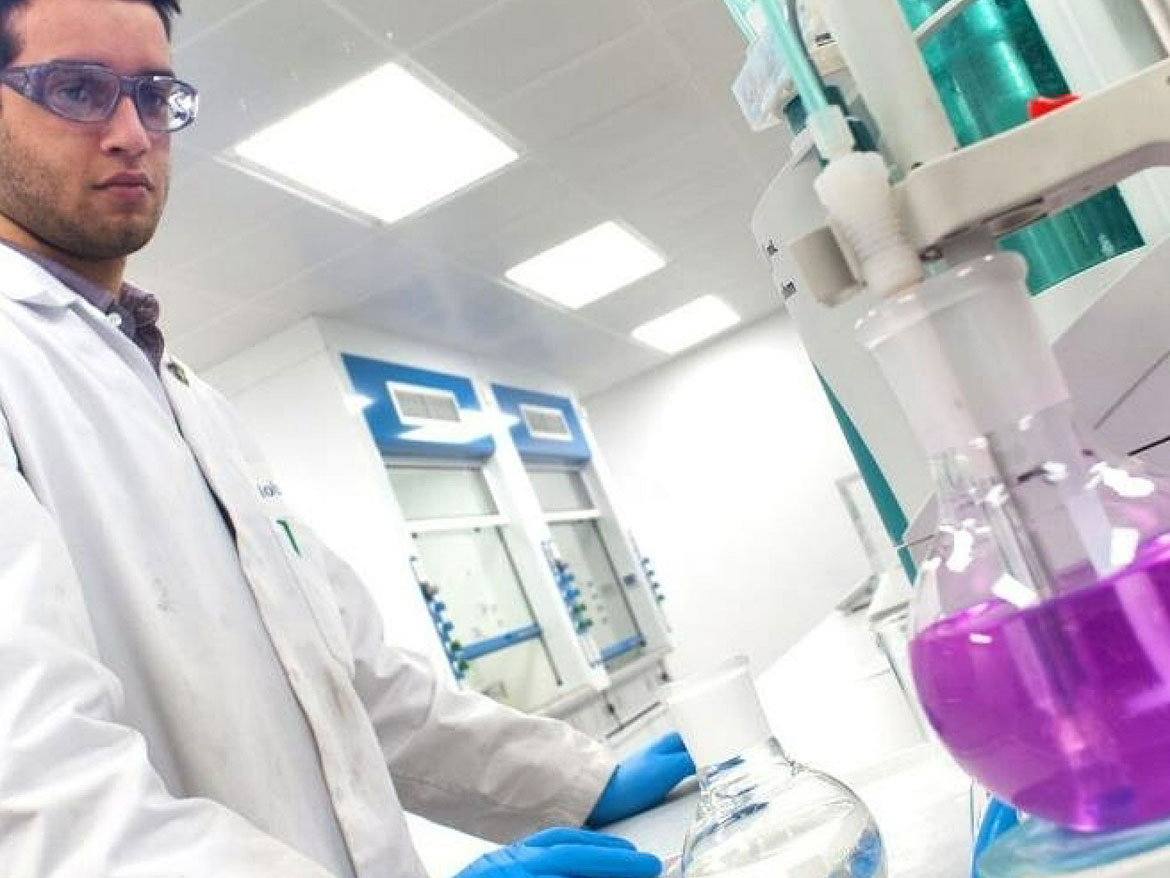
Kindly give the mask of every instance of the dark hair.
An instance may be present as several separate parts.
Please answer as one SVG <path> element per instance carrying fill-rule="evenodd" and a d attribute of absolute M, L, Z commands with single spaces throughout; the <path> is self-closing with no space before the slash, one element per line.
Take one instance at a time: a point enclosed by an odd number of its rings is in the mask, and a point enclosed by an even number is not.
<path fill-rule="evenodd" d="M 0 68 L 7 67 L 19 53 L 21 49 L 20 41 L 10 28 L 10 23 L 14 12 L 26 6 L 30 0 L 0 0 Z M 168 39 L 171 35 L 173 17 L 181 13 L 180 0 L 135 0 L 135 2 L 149 2 L 161 17 Z"/>

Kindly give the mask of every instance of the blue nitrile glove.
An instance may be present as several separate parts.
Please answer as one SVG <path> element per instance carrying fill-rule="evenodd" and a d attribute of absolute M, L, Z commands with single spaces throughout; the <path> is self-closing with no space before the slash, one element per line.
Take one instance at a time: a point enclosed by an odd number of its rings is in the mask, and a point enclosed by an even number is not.
<path fill-rule="evenodd" d="M 543 878 L 657 878 L 663 866 L 657 857 L 636 850 L 634 845 L 624 839 L 573 828 L 552 828 L 486 854 L 461 871 L 455 878 L 529 878 L 534 875 Z"/>
<path fill-rule="evenodd" d="M 596 827 L 603 826 L 634 815 L 660 804 L 673 787 L 697 770 L 679 734 L 673 731 L 648 748 L 630 757 L 619 764 L 586 822 L 587 826 Z"/>

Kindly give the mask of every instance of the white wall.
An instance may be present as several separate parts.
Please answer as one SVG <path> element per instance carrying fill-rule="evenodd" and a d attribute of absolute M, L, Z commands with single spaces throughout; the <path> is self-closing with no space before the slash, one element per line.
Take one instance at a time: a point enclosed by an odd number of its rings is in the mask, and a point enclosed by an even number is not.
<path fill-rule="evenodd" d="M 834 485 L 836 479 L 856 469 L 789 317 L 777 316 L 756 323 L 651 372 L 584 400 L 590 422 L 643 551 L 654 560 L 667 598 L 666 611 L 674 627 L 676 651 L 670 663 L 675 673 L 686 674 L 731 653 L 746 653 L 759 673 L 829 612 L 837 600 L 869 573 L 865 556 Z"/>

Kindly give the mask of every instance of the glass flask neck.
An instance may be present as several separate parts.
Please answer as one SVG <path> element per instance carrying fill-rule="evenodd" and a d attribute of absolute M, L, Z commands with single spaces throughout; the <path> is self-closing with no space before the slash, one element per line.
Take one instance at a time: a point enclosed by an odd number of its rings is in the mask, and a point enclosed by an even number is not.
<path fill-rule="evenodd" d="M 720 763 L 701 767 L 698 773 L 701 796 L 732 797 L 755 790 L 763 778 L 788 778 L 800 770 L 800 766 L 791 761 L 776 738 L 770 737 L 733 758 Z"/>
<path fill-rule="evenodd" d="M 1170 817 L 1170 768 L 1163 757 L 1170 740 L 1164 720 L 1170 707 L 1170 482 L 1135 461 L 1096 453 L 1083 439 L 1071 413 L 1070 394 L 1022 284 L 1022 263 L 997 255 L 925 280 L 918 290 L 879 307 L 859 330 L 883 369 L 932 466 L 940 523 L 929 550 L 919 564 L 910 655 L 915 687 L 931 724 L 958 763 L 996 796 L 1037 818 L 1083 833 L 1125 829 Z"/>
<path fill-rule="evenodd" d="M 1100 499 L 1089 488 L 1098 472 L 1109 468 L 1081 437 L 1069 403 L 1061 403 L 1030 415 L 960 446 L 947 449 L 931 458 L 931 469 L 938 495 L 940 529 L 983 528 L 999 548 L 1004 568 L 1017 580 L 1031 587 L 1038 596 L 1052 595 L 1074 570 L 1102 575 L 1110 570 L 1111 526 Z"/>
<path fill-rule="evenodd" d="M 684 878 L 770 878 L 774 876 L 851 876 L 855 878 L 885 878 L 885 855 L 880 835 L 870 812 L 849 788 L 830 776 L 791 761 L 775 738 L 770 736 L 735 757 L 700 770 L 700 795 L 694 818 L 686 838 L 681 861 Z"/>
<path fill-rule="evenodd" d="M 1045 468 L 1057 463 L 1086 475 L 1097 457 L 1082 438 L 1074 419 L 1071 405 L 1066 402 L 1051 406 L 992 432 L 972 437 L 967 443 L 937 452 L 930 460 L 937 487 L 955 489 L 960 494 L 970 487 L 969 480 L 974 478 L 977 483 L 988 477 L 1000 475 L 1007 481 L 1022 483 L 1045 472 Z"/>

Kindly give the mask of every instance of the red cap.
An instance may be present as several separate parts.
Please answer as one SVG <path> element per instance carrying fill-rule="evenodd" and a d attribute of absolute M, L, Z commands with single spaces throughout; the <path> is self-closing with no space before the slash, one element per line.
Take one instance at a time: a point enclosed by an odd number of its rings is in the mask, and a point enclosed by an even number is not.
<path fill-rule="evenodd" d="M 1073 94 L 1068 94 L 1057 97 L 1037 97 L 1028 102 L 1027 111 L 1029 120 L 1034 120 L 1074 102 L 1079 99 L 1079 95 Z"/>

